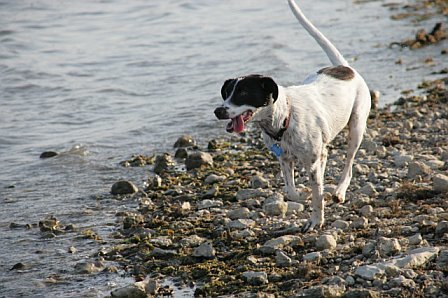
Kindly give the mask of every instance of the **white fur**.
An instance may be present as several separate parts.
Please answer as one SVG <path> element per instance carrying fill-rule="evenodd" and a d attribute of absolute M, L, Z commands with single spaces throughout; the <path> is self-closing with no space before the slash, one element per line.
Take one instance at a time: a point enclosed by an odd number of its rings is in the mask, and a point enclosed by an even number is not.
<path fill-rule="evenodd" d="M 252 120 L 260 125 L 263 130 L 279 131 L 282 127 L 285 118 L 291 113 L 289 126 L 279 143 L 274 140 L 267 134 L 263 133 L 265 143 L 268 148 L 277 142 L 284 151 L 279 160 L 285 183 L 285 190 L 288 197 L 293 200 L 298 200 L 299 196 L 296 190 L 294 179 L 294 170 L 296 161 L 300 162 L 309 173 L 312 190 L 312 203 L 313 211 L 310 219 L 302 230 L 306 231 L 316 228 L 321 228 L 324 223 L 324 199 L 323 194 L 324 174 L 327 158 L 327 146 L 345 126 L 349 124 L 349 143 L 346 163 L 341 178 L 334 195 L 338 201 L 343 202 L 352 176 L 352 167 L 355 155 L 361 143 L 370 109 L 370 95 L 369 90 L 364 80 L 354 69 L 354 78 L 350 80 L 339 80 L 324 74 L 311 74 L 301 86 L 279 87 L 279 94 L 275 103 L 255 110 Z M 317 41 L 329 58 L 333 65 L 343 65 L 349 67 L 347 62 L 335 47 L 322 33 L 317 30 L 303 14 L 293 0 L 287 0 L 294 14 L 302 25 Z M 229 109 L 229 114 L 233 117 L 253 108 L 249 106 L 239 106 L 229 105 L 229 99 L 224 103 Z"/>

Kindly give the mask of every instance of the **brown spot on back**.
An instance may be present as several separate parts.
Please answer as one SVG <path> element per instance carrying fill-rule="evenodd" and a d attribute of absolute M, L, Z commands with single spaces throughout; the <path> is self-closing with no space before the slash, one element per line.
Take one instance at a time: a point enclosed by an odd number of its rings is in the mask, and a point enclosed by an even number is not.
<path fill-rule="evenodd" d="M 340 66 L 329 67 L 323 68 L 316 73 L 320 74 L 324 74 L 340 80 L 349 80 L 353 79 L 355 75 L 354 71 L 350 68 L 345 66 L 339 65 Z"/>

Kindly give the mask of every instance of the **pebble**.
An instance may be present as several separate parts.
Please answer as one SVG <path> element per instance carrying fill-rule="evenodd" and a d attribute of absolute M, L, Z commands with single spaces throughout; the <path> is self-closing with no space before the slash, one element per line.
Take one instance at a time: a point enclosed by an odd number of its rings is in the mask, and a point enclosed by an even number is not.
<path fill-rule="evenodd" d="M 239 190 L 236 195 L 236 199 L 240 201 L 241 200 L 246 200 L 256 198 L 264 197 L 264 198 L 272 194 L 272 191 L 267 191 L 260 189 L 241 189 L 243 190 Z"/>
<path fill-rule="evenodd" d="M 331 225 L 332 227 L 340 229 L 344 231 L 348 229 L 350 225 L 350 223 L 346 221 L 338 219 L 339 220 L 334 221 Z"/>
<path fill-rule="evenodd" d="M 399 252 L 401 251 L 401 246 L 397 239 L 393 238 L 380 237 L 378 243 L 378 249 L 382 257 L 383 256 L 389 256 L 394 255 Z"/>
<path fill-rule="evenodd" d="M 207 259 L 211 259 L 215 257 L 216 253 L 216 252 L 211 243 L 204 243 L 194 249 L 193 252 L 193 256 Z"/>
<path fill-rule="evenodd" d="M 213 159 L 211 155 L 209 153 L 196 151 L 196 152 L 189 154 L 185 161 L 186 168 L 188 171 L 194 169 L 199 168 L 203 166 L 213 166 Z"/>
<path fill-rule="evenodd" d="M 370 197 L 376 196 L 378 194 L 376 190 L 375 185 L 370 182 L 367 182 L 360 190 L 359 189 L 360 193 L 364 194 Z"/>
<path fill-rule="evenodd" d="M 180 137 L 179 137 L 174 144 L 174 148 L 182 148 L 195 146 L 196 144 L 192 136 L 188 135 L 184 135 Z"/>
<path fill-rule="evenodd" d="M 433 178 L 433 187 L 434 191 L 440 192 L 443 193 L 448 193 L 448 176 L 441 174 L 435 174 Z"/>
<path fill-rule="evenodd" d="M 291 266 L 292 262 L 292 259 L 286 255 L 283 251 L 279 250 L 277 251 L 276 252 L 276 257 L 275 255 L 276 265 L 279 267 L 287 267 Z"/>
<path fill-rule="evenodd" d="M 224 181 L 226 180 L 226 176 L 213 174 L 211 174 L 207 176 L 204 181 L 205 184 L 212 184 Z"/>
<path fill-rule="evenodd" d="M 431 168 L 422 162 L 418 161 L 414 161 L 409 164 L 408 168 L 407 177 L 410 179 L 414 179 L 418 177 L 416 176 L 424 176 L 431 173 Z"/>
<path fill-rule="evenodd" d="M 174 250 L 163 249 L 156 247 L 151 251 L 151 256 L 155 257 L 156 258 L 169 258 L 178 255 L 178 253 Z"/>
<path fill-rule="evenodd" d="M 165 153 L 161 155 L 157 155 L 155 159 L 153 171 L 157 174 L 160 174 L 166 171 L 171 168 L 174 164 L 174 162 L 170 154 L 169 153 Z"/>
<path fill-rule="evenodd" d="M 324 250 L 327 249 L 331 250 L 335 248 L 336 248 L 337 243 L 335 239 L 332 235 L 322 235 L 318 237 L 316 241 L 316 248 L 320 250 Z"/>
<path fill-rule="evenodd" d="M 319 252 L 312 252 L 308 253 L 303 256 L 303 260 L 306 261 L 314 262 L 315 261 L 320 261 L 322 254 Z"/>
<path fill-rule="evenodd" d="M 267 241 L 260 247 L 260 251 L 265 254 L 271 254 L 275 253 L 276 250 L 281 249 L 285 246 L 290 246 L 294 247 L 296 242 L 297 243 L 301 243 L 302 239 L 298 236 L 292 235 L 283 235 L 285 236 L 278 237 Z"/>
<path fill-rule="evenodd" d="M 229 228 L 232 229 L 244 229 L 248 228 L 253 227 L 256 225 L 255 221 L 251 219 L 235 219 L 237 220 L 232 220 L 228 225 Z"/>
<path fill-rule="evenodd" d="M 303 212 L 305 207 L 304 206 L 303 204 L 296 202 L 288 201 L 287 204 L 287 210 L 286 214 L 289 215 L 300 212 Z"/>
<path fill-rule="evenodd" d="M 367 217 L 373 213 L 373 207 L 370 205 L 366 205 L 364 206 L 359 210 L 360 214 L 366 217 Z"/>
<path fill-rule="evenodd" d="M 437 235 L 441 235 L 445 233 L 448 233 L 448 221 L 440 221 L 437 225 L 435 231 L 435 232 Z"/>
<path fill-rule="evenodd" d="M 41 152 L 40 158 L 43 159 L 54 157 L 58 155 L 60 153 L 58 153 L 54 151 L 46 151 L 42 153 Z"/>
<path fill-rule="evenodd" d="M 114 183 L 111 188 L 111 193 L 114 195 L 122 195 L 133 194 L 137 192 L 138 192 L 138 188 L 132 182 L 124 180 L 121 180 Z"/>
<path fill-rule="evenodd" d="M 409 237 L 408 236 L 409 245 L 419 245 L 422 241 L 423 240 L 421 235 L 422 234 L 418 233 L 413 235 Z"/>
<path fill-rule="evenodd" d="M 280 216 L 284 217 L 285 216 L 288 209 L 288 205 L 284 200 L 283 196 L 279 194 L 277 194 L 273 196 L 266 199 L 264 203 L 263 208 L 264 212 L 269 216 Z"/>
<path fill-rule="evenodd" d="M 367 218 L 363 217 L 358 217 L 360 218 L 357 218 L 352 222 L 350 226 L 355 229 L 363 229 L 367 228 L 369 223 Z"/>
<path fill-rule="evenodd" d="M 381 278 L 385 273 L 386 272 L 377 266 L 373 265 L 365 265 L 358 267 L 355 271 L 355 275 L 360 277 L 366 280 L 368 280 L 372 281 L 378 278 Z"/>
<path fill-rule="evenodd" d="M 246 207 L 242 207 L 237 209 L 229 211 L 227 214 L 228 217 L 233 220 L 238 219 L 246 219 L 250 218 L 251 214 L 250 210 Z"/>
<path fill-rule="evenodd" d="M 264 272 L 247 271 L 242 274 L 243 277 L 249 284 L 258 286 L 259 285 L 267 284 L 268 282 L 268 278 L 266 273 Z"/>
<path fill-rule="evenodd" d="M 250 184 L 251 188 L 257 189 L 258 188 L 268 188 L 270 185 L 268 180 L 264 178 L 261 174 L 259 174 L 257 175 L 252 177 L 250 181 Z"/>
<path fill-rule="evenodd" d="M 75 265 L 75 273 L 80 274 L 88 274 L 97 273 L 103 270 L 104 268 L 104 264 L 101 262 L 96 262 L 92 263 L 88 262 L 80 262 Z"/>
<path fill-rule="evenodd" d="M 214 200 L 206 199 L 201 201 L 197 204 L 197 206 L 198 210 L 214 208 L 218 207 L 222 207 L 223 206 L 223 202 L 219 200 Z"/>
<path fill-rule="evenodd" d="M 183 238 L 179 242 L 181 246 L 186 247 L 191 247 L 198 246 L 205 242 L 206 240 L 205 238 L 195 235 L 190 235 L 190 236 Z"/>
<path fill-rule="evenodd" d="M 340 285 L 319 285 L 317 286 L 313 286 L 309 288 L 305 289 L 300 289 L 298 293 L 295 297 L 328 297 L 342 297 L 346 290 L 344 285 L 338 286 Z"/>

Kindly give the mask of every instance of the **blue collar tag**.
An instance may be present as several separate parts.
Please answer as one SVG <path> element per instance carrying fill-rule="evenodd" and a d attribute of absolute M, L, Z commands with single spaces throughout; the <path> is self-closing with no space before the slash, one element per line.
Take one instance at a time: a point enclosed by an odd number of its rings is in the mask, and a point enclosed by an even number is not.
<path fill-rule="evenodd" d="M 270 148 L 271 151 L 278 157 L 280 157 L 284 152 L 282 148 L 276 143 L 274 143 Z"/>

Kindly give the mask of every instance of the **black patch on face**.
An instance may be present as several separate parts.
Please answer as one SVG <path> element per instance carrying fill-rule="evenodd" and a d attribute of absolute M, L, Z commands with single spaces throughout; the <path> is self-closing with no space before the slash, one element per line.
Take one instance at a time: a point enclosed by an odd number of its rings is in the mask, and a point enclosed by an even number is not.
<path fill-rule="evenodd" d="M 353 79 L 355 75 L 354 71 L 350 68 L 345 66 L 339 65 L 340 66 L 331 67 L 327 67 L 322 69 L 317 72 L 319 74 L 324 74 L 340 80 L 349 80 Z"/>
<path fill-rule="evenodd" d="M 278 97 L 278 86 L 272 78 L 259 75 L 249 75 L 238 80 L 234 79 L 227 80 L 221 88 L 221 93 L 224 100 L 228 98 L 231 94 L 232 96 L 230 101 L 234 104 L 239 106 L 244 105 L 249 105 L 258 108 L 269 104 L 271 96 L 275 102 Z"/>

